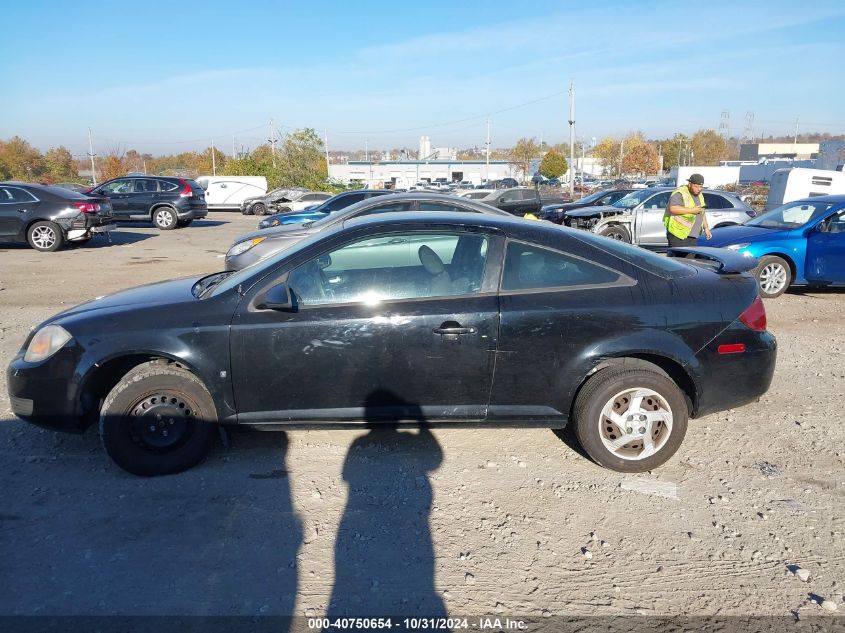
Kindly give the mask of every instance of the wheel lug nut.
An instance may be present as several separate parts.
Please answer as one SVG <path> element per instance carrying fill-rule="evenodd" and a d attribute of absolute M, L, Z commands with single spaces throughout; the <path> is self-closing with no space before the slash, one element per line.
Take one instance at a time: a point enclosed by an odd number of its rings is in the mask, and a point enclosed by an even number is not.
<path fill-rule="evenodd" d="M 644 427 L 640 427 L 639 432 L 640 434 L 644 434 L 646 432 L 646 428 Z"/>
<path fill-rule="evenodd" d="M 627 427 L 625 432 L 629 434 L 633 432 L 633 429 L 631 427 Z"/>

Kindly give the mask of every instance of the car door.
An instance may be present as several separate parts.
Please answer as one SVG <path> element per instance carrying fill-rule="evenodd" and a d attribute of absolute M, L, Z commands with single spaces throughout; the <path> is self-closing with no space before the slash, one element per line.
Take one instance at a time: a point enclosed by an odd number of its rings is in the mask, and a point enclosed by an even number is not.
<path fill-rule="evenodd" d="M 10 240 L 23 235 L 26 226 L 32 217 L 33 213 L 39 202 L 31 193 L 19 187 L 9 186 L 0 186 L 0 240 Z"/>
<path fill-rule="evenodd" d="M 297 421 L 348 422 L 362 420 L 364 404 L 373 393 L 386 390 L 407 402 L 419 406 L 427 420 L 478 421 L 484 420 L 492 380 L 499 318 L 495 284 L 486 267 L 477 268 L 475 284 L 449 278 L 447 262 L 440 267 L 428 251 L 444 253 L 448 241 L 455 251 L 465 236 L 484 241 L 485 267 L 490 236 L 456 229 L 428 231 L 403 229 L 389 233 L 372 226 L 352 239 L 336 236 L 304 253 L 255 286 L 245 296 L 232 321 L 233 384 L 241 423 L 283 423 Z M 261 300 L 268 290 L 285 281 L 295 300 L 289 310 L 264 309 Z M 410 257 L 406 244 L 412 243 L 419 249 Z M 427 255 L 428 267 L 423 263 L 419 248 Z"/>
<path fill-rule="evenodd" d="M 498 195 L 498 198 L 491 202 L 495 206 L 507 212 L 515 215 L 518 214 L 522 201 L 520 190 L 507 190 Z"/>
<path fill-rule="evenodd" d="M 123 219 L 129 219 L 132 213 L 131 206 L 131 198 L 133 186 L 132 179 L 128 178 L 120 178 L 106 183 L 94 190 L 95 194 L 107 196 L 111 202 L 114 217 L 118 220 Z"/>
<path fill-rule="evenodd" d="M 822 221 L 808 232 L 807 239 L 805 274 L 807 280 L 812 283 L 823 283 L 840 284 L 845 283 L 845 209 L 836 212 Z"/>
<path fill-rule="evenodd" d="M 662 220 L 671 195 L 671 190 L 654 194 L 635 209 L 636 216 L 635 221 L 637 225 L 638 244 L 645 245 L 657 245 L 664 246 L 668 244 L 666 237 L 666 230 Z"/>
<path fill-rule="evenodd" d="M 734 208 L 731 202 L 723 196 L 711 193 L 703 193 L 706 209 L 706 215 L 709 227 L 713 228 L 724 222 L 735 223 L 731 217 Z"/>
<path fill-rule="evenodd" d="M 150 178 L 136 178 L 133 182 L 133 188 L 128 203 L 130 215 L 135 219 L 142 219 L 150 217 L 150 210 L 160 196 L 159 191 L 158 181 Z"/>

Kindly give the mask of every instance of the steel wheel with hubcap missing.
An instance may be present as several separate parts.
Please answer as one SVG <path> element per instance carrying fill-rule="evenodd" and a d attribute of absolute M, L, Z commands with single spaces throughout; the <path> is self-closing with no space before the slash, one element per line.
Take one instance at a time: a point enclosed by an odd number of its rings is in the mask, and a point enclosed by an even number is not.
<path fill-rule="evenodd" d="M 669 459 L 678 449 L 686 432 L 688 413 L 687 403 L 682 392 L 672 379 L 656 366 L 644 362 L 636 365 L 612 367 L 597 372 L 585 384 L 577 396 L 573 411 L 575 432 L 583 448 L 597 463 L 620 472 L 642 472 L 657 467 Z"/>
<path fill-rule="evenodd" d="M 153 211 L 153 222 L 158 229 L 163 230 L 170 230 L 175 228 L 177 224 L 177 216 L 174 210 L 168 207 L 161 207 Z"/>
<path fill-rule="evenodd" d="M 765 256 L 760 259 L 758 266 L 754 271 L 755 276 L 758 281 L 761 296 L 765 298 L 774 298 L 783 294 L 787 289 L 791 283 L 792 275 L 789 265 L 783 258 L 776 256 Z"/>
<path fill-rule="evenodd" d="M 619 241 L 627 243 L 631 243 L 631 235 L 626 227 L 619 225 L 610 225 L 599 230 L 598 234 Z"/>
<path fill-rule="evenodd" d="M 258 202 L 252 205 L 252 213 L 257 216 L 262 216 L 267 214 L 267 208 L 265 204 L 260 202 Z"/>
<path fill-rule="evenodd" d="M 39 251 L 46 252 L 52 252 L 57 250 L 62 246 L 64 239 L 61 229 L 55 223 L 48 221 L 40 221 L 33 224 L 27 231 L 27 239 L 31 247 Z"/>
<path fill-rule="evenodd" d="M 156 361 L 137 366 L 127 373 L 107 396 L 101 409 L 100 428 L 103 443 L 108 454 L 118 466 L 135 475 L 150 476 L 178 473 L 188 469 L 200 462 L 210 449 L 216 430 L 216 412 L 213 401 L 202 383 L 192 374 L 175 363 Z"/>

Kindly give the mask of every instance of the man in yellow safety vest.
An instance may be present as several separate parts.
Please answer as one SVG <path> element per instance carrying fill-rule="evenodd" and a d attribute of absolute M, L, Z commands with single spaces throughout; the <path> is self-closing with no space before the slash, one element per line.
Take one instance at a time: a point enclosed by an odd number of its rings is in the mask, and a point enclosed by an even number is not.
<path fill-rule="evenodd" d="M 695 246 L 702 230 L 708 240 L 712 236 L 706 219 L 704 197 L 702 193 L 704 179 L 702 175 L 695 173 L 690 176 L 687 184 L 677 188 L 671 196 L 664 215 L 663 221 L 666 228 L 667 240 L 670 247 L 683 246 Z"/>

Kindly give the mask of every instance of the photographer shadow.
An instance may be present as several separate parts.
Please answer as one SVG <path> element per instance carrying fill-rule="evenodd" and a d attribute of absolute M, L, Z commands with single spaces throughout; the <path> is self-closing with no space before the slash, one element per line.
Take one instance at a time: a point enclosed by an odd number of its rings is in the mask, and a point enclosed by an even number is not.
<path fill-rule="evenodd" d="M 433 493 L 428 474 L 438 468 L 442 461 L 441 447 L 428 428 L 419 406 L 405 401 L 388 390 L 376 390 L 368 395 L 364 405 L 369 432 L 352 443 L 344 463 L 343 476 L 349 488 L 347 505 L 340 523 L 335 548 L 335 581 L 327 613 L 329 619 L 353 616 L 378 617 L 403 616 L 446 617 L 445 607 L 434 586 L 435 557 L 429 523 Z M 418 425 L 418 432 L 399 431 L 399 425 Z M 394 628 L 401 623 L 394 620 Z"/>

